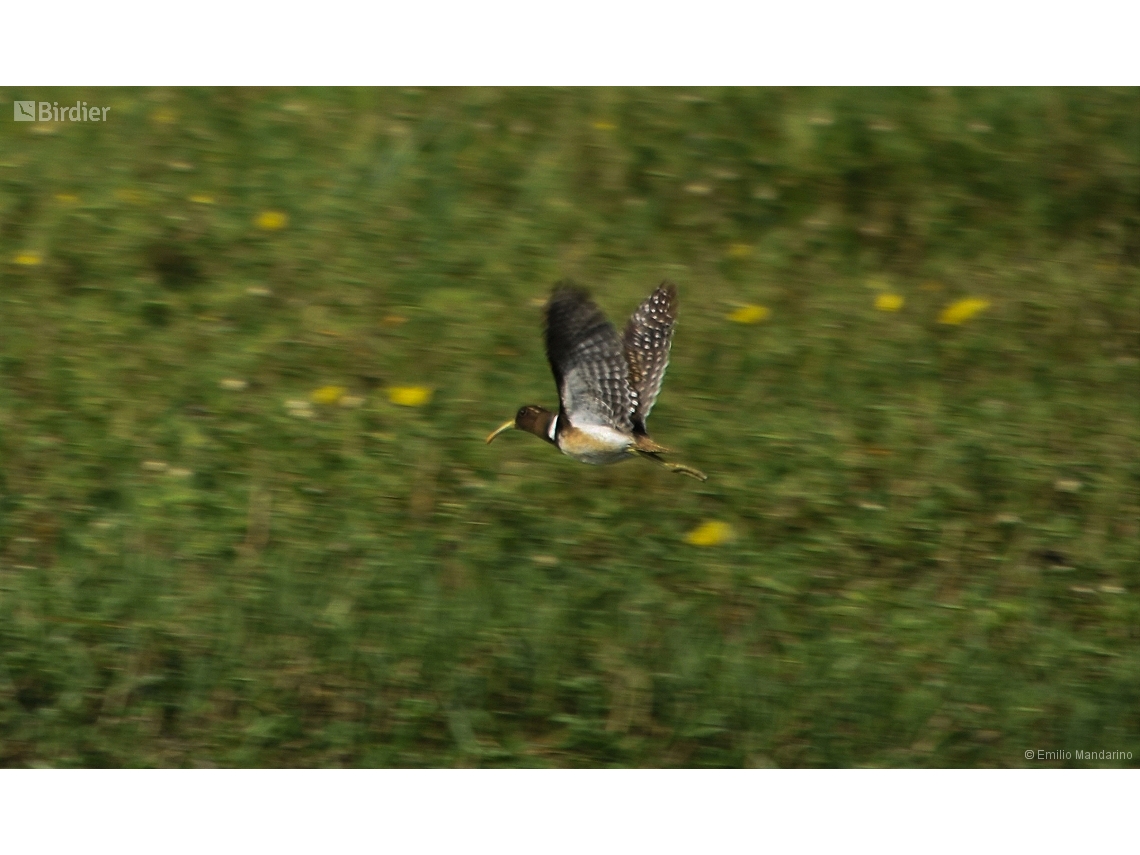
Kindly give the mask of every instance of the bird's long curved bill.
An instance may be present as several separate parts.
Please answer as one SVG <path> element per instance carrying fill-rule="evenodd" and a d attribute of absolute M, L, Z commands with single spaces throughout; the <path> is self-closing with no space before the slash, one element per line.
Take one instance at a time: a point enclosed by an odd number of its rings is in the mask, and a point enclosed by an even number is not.
<path fill-rule="evenodd" d="M 513 419 L 505 423 L 490 434 L 486 439 L 486 443 L 489 444 L 498 436 L 506 431 L 515 427 L 515 422 Z"/>

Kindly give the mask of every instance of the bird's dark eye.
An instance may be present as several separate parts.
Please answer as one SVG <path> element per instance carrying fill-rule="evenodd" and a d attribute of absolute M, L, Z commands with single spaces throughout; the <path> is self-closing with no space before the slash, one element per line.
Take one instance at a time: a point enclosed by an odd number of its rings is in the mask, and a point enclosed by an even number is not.
<path fill-rule="evenodd" d="M 529 408 L 525 406 L 520 409 L 516 415 L 516 419 L 520 419 L 528 412 Z"/>

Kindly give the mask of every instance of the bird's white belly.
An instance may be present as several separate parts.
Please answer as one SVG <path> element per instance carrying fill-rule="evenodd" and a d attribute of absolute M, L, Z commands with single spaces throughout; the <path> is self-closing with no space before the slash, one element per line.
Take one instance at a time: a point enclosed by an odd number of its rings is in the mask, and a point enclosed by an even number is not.
<path fill-rule="evenodd" d="M 575 425 L 559 437 L 559 447 L 563 453 L 583 463 L 599 465 L 614 463 L 627 458 L 633 454 L 633 441 L 630 436 L 608 426 L 590 425 Z"/>

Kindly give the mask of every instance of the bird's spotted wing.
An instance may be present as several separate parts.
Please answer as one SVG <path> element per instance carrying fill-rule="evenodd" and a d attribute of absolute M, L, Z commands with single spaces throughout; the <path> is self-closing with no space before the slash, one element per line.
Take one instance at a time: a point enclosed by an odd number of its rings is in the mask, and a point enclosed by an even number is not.
<path fill-rule="evenodd" d="M 634 407 L 628 378 L 629 370 L 622 342 L 614 328 L 584 291 L 561 282 L 555 289 L 546 307 L 546 351 L 558 388 L 562 410 L 572 423 L 583 425 L 608 425 L 627 432 L 631 430 L 631 417 Z"/>
<path fill-rule="evenodd" d="M 626 359 L 629 365 L 629 383 L 634 395 L 634 411 L 631 419 L 635 432 L 645 433 L 645 423 L 659 393 L 668 363 L 677 305 L 676 286 L 664 281 L 638 308 L 631 317 L 625 329 L 623 342 Z"/>

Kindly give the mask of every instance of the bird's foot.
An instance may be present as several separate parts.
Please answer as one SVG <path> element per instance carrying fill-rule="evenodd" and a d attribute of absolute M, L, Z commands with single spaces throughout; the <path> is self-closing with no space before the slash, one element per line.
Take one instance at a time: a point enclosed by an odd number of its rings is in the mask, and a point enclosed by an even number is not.
<path fill-rule="evenodd" d="M 656 463 L 675 473 L 687 475 L 703 482 L 707 480 L 708 476 L 699 470 L 682 464 L 667 462 L 661 459 L 657 453 L 651 452 L 639 451 L 640 455 L 644 458 L 651 460 Z"/>
<path fill-rule="evenodd" d="M 663 462 L 662 463 L 669 471 L 690 476 L 702 482 L 707 481 L 708 476 L 699 470 L 682 464 Z"/>

